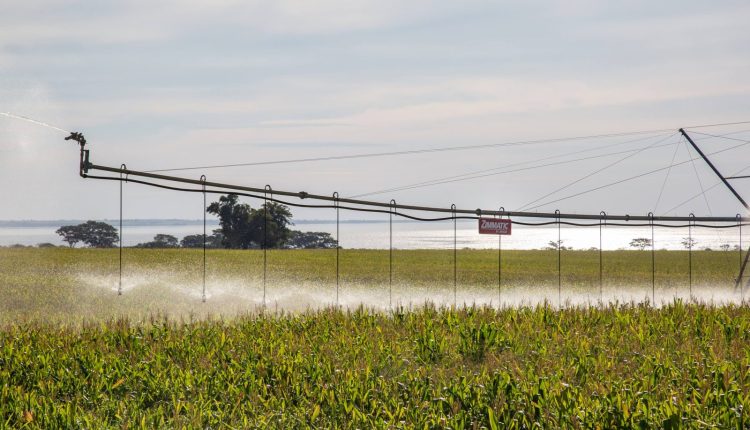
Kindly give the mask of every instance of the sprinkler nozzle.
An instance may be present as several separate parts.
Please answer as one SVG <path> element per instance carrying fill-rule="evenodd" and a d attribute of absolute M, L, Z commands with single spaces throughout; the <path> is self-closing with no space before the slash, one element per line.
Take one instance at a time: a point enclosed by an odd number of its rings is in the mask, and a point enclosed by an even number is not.
<path fill-rule="evenodd" d="M 79 143 L 81 147 L 85 146 L 86 142 L 86 140 L 83 134 L 79 132 L 71 132 L 71 134 L 64 139 L 67 140 L 73 140 Z"/>

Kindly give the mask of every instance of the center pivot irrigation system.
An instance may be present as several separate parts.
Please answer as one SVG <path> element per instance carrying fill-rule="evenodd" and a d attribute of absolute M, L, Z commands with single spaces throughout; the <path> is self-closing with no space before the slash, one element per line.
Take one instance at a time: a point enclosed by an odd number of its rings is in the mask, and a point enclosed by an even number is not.
<path fill-rule="evenodd" d="M 559 296 L 562 282 L 560 259 L 560 226 L 599 227 L 599 276 L 600 296 L 602 285 L 602 226 L 641 227 L 651 227 L 652 300 L 655 300 L 655 264 L 654 227 L 687 228 L 691 236 L 688 245 L 690 264 L 690 292 L 692 296 L 692 227 L 715 228 L 739 228 L 739 268 L 735 283 L 735 289 L 750 285 L 750 280 L 746 274 L 750 250 L 742 255 L 742 227 L 747 225 L 750 218 L 739 214 L 727 217 L 715 216 L 657 216 L 650 212 L 646 215 L 613 215 L 602 212 L 598 214 L 578 214 L 562 213 L 558 210 L 552 213 L 515 211 L 478 209 L 461 209 L 452 204 L 450 208 L 397 204 L 395 200 L 383 202 L 340 197 L 335 191 L 331 196 L 313 194 L 303 191 L 296 192 L 271 189 L 270 184 L 262 188 L 207 181 L 205 175 L 196 179 L 128 169 L 123 163 L 120 167 L 103 166 L 92 163 L 86 139 L 81 132 L 73 132 L 64 140 L 74 140 L 80 147 L 79 175 L 84 178 L 116 181 L 120 182 L 120 232 L 122 232 L 122 182 L 131 182 L 176 191 L 202 193 L 205 207 L 207 193 L 218 194 L 234 194 L 295 207 L 335 209 L 336 213 L 336 242 L 339 240 L 339 210 L 388 214 L 390 227 L 389 282 L 389 300 L 392 305 L 393 265 L 393 216 L 419 221 L 453 221 L 454 227 L 453 255 L 454 303 L 456 299 L 457 269 L 456 220 L 474 220 L 489 217 L 524 226 L 539 226 L 556 225 L 558 229 L 557 257 Z M 750 207 L 730 183 L 730 179 L 750 178 L 750 176 L 724 177 L 685 130 L 680 127 L 679 132 L 706 163 L 741 204 L 750 214 Z M 263 232 L 263 305 L 266 305 L 267 255 L 266 237 L 267 220 Z M 498 234 L 498 296 L 500 297 L 502 285 L 502 236 Z M 203 301 L 206 301 L 206 227 L 204 210 L 204 222 Z M 339 246 L 336 250 L 336 304 L 339 298 Z M 122 294 L 122 240 L 120 240 L 120 282 L 117 293 Z M 91 175 L 92 171 L 108 172 L 117 176 Z M 417 216 L 413 213 L 439 214 L 436 217 Z M 277 196 L 281 196 L 298 199 L 292 202 L 281 200 Z M 197 188 L 182 187 L 177 184 L 193 185 Z M 540 218 L 548 220 L 538 222 L 531 221 Z"/>

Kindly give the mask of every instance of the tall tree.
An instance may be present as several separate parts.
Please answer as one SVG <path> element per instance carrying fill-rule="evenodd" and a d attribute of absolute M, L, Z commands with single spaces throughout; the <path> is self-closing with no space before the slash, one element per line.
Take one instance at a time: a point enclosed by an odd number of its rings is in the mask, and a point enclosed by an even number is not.
<path fill-rule="evenodd" d="M 207 209 L 207 212 L 218 216 L 221 228 L 222 244 L 225 248 L 242 249 L 267 247 L 274 248 L 282 246 L 289 236 L 292 214 L 287 206 L 272 202 L 266 203 L 258 209 L 251 208 L 248 204 L 239 202 L 237 194 L 231 194 L 220 197 L 218 202 L 212 202 Z"/>
<path fill-rule="evenodd" d="M 119 241 L 119 235 L 117 231 L 114 227 L 107 223 L 89 220 L 88 222 L 73 226 L 62 226 L 55 232 L 62 237 L 62 240 L 68 243 L 70 247 L 74 247 L 76 243 L 81 242 L 91 247 L 102 248 L 111 247 Z"/>

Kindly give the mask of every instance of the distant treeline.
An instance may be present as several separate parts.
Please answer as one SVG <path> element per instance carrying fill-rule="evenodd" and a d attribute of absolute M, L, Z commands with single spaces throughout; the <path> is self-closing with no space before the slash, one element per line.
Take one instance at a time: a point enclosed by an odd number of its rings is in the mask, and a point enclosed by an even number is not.
<path fill-rule="evenodd" d="M 0 220 L 0 227 L 5 228 L 23 228 L 46 227 L 58 227 L 62 225 L 75 225 L 87 222 L 83 220 Z M 123 219 L 123 226 L 133 227 L 138 226 L 182 226 L 202 224 L 203 220 L 173 219 Z M 119 220 L 113 220 L 106 219 L 102 220 L 96 220 L 114 226 L 119 224 Z M 209 225 L 213 226 L 217 224 L 216 220 L 212 219 L 208 221 Z"/>
<path fill-rule="evenodd" d="M 220 197 L 218 202 L 212 202 L 206 210 L 219 218 L 219 229 L 213 229 L 211 235 L 205 236 L 201 234 L 184 236 L 180 241 L 177 237 L 167 234 L 156 234 L 152 241 L 135 245 L 140 248 L 203 248 L 246 249 L 269 248 L 305 249 L 316 248 L 336 248 L 339 244 L 329 233 L 319 232 L 305 232 L 289 229 L 293 225 L 291 212 L 288 206 L 272 202 L 265 203 L 259 208 L 252 208 L 248 204 L 239 202 L 237 195 L 230 194 Z M 105 222 L 91 220 L 75 225 L 64 225 L 55 231 L 71 247 L 81 244 L 88 247 L 99 248 L 107 248 L 116 246 L 120 239 L 117 229 L 110 224 Z"/>

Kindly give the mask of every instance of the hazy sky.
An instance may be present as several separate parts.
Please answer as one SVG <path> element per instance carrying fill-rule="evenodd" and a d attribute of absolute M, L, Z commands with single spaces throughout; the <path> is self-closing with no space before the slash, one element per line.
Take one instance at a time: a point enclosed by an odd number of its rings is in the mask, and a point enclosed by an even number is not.
<path fill-rule="evenodd" d="M 746 1 L 512 1 L 340 1 L 319 1 L 101 2 L 89 1 L 6 2 L 0 14 L 0 112 L 11 112 L 86 133 L 95 164 L 150 169 L 486 144 L 750 120 L 750 4 Z M 473 172 L 483 176 L 464 181 L 374 195 L 373 199 L 428 205 L 517 209 L 562 187 L 539 204 L 690 159 L 684 143 L 670 132 L 608 138 L 404 156 L 180 172 L 190 176 L 298 191 L 349 196 Z M 0 219 L 117 218 L 117 184 L 78 178 L 76 148 L 59 132 L 0 116 Z M 633 181 L 541 206 L 533 210 L 643 214 L 653 210 L 660 215 L 717 182 L 702 162 L 686 163 Z M 127 184 L 125 217 L 129 218 L 200 218 L 200 196 L 165 192 Z M 718 186 L 670 213 L 730 215 L 741 210 L 726 190 Z M 695 136 L 708 153 L 750 141 L 750 124 L 694 130 L 739 140 Z M 750 166 L 750 145 L 715 155 L 716 163 L 728 176 Z M 604 154 L 611 156 L 503 174 L 499 171 Z M 331 212 L 298 212 L 301 218 L 328 218 Z M 736 185 L 750 198 L 750 182 Z"/>

